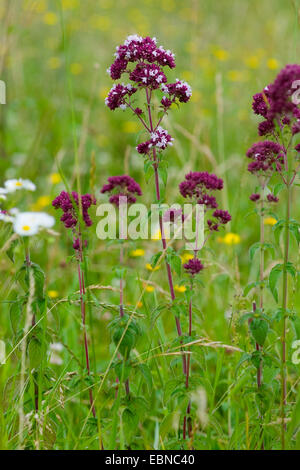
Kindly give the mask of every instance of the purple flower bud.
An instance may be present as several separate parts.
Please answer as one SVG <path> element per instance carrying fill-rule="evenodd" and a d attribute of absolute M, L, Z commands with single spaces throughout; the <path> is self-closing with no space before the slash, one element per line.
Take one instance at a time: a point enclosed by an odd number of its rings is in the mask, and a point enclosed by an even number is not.
<path fill-rule="evenodd" d="M 192 259 L 191 259 L 183 266 L 185 271 L 192 276 L 193 276 L 201 272 L 204 268 L 204 267 L 199 259 L 195 258 L 194 258 Z"/>
<path fill-rule="evenodd" d="M 254 202 L 257 202 L 260 198 L 260 194 L 254 193 L 250 195 L 249 199 Z"/>
<path fill-rule="evenodd" d="M 275 196 L 276 195 L 270 193 L 270 194 L 267 195 L 267 200 L 272 203 L 277 203 L 279 200 L 279 198 Z"/>

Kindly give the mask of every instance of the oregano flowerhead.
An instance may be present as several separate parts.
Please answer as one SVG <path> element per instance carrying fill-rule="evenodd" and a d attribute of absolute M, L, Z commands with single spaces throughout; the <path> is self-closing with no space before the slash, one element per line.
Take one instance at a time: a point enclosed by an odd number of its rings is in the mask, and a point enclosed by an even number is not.
<path fill-rule="evenodd" d="M 131 177 L 127 175 L 122 175 L 118 176 L 113 176 L 108 178 L 108 183 L 103 186 L 100 192 L 103 194 L 108 193 L 110 197 L 109 198 L 109 202 L 117 206 L 118 207 L 120 203 L 120 197 L 123 197 L 127 199 L 127 203 L 131 204 L 136 202 L 136 196 L 141 196 L 142 192 L 139 184 Z"/>

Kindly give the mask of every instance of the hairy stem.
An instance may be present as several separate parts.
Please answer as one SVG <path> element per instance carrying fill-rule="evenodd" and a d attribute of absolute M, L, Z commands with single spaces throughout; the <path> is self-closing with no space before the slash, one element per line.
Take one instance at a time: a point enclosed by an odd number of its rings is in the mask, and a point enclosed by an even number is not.
<path fill-rule="evenodd" d="M 88 346 L 88 342 L 86 328 L 86 313 L 85 292 L 86 294 L 85 287 L 84 273 L 81 269 L 81 264 L 83 260 L 82 239 L 80 235 L 80 246 L 78 254 L 78 274 L 80 293 L 81 315 L 82 321 L 84 341 L 85 356 L 86 362 L 87 372 L 90 377 L 90 366 Z M 89 392 L 89 399 L 92 411 L 94 417 L 96 417 L 96 413 L 94 403 L 92 390 L 90 387 Z"/>
<path fill-rule="evenodd" d="M 29 278 L 29 272 L 31 264 L 29 242 L 26 241 L 25 246 L 25 260 L 28 278 Z M 39 405 L 39 390 L 38 385 L 34 379 L 34 395 L 35 411 L 38 411 Z M 35 313 L 32 314 L 31 326 L 34 326 L 36 323 Z"/>

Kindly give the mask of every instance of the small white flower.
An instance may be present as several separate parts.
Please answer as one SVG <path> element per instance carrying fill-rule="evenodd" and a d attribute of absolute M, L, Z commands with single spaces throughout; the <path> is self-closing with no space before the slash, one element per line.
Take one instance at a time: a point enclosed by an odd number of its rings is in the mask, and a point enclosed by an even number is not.
<path fill-rule="evenodd" d="M 4 185 L 7 192 L 13 192 L 20 189 L 26 189 L 31 191 L 35 191 L 36 187 L 34 183 L 33 183 L 29 180 L 24 180 L 20 178 L 21 179 L 12 179 L 5 181 Z"/>
<path fill-rule="evenodd" d="M 63 364 L 63 360 L 62 359 L 57 353 L 53 352 L 51 352 L 50 357 L 50 364 L 57 365 L 61 365 Z"/>
<path fill-rule="evenodd" d="M 58 343 L 51 343 L 50 345 L 50 349 L 53 351 L 61 352 L 63 350 L 63 346 L 62 343 L 56 342 Z"/>
<path fill-rule="evenodd" d="M 21 212 L 17 213 L 13 221 L 13 226 L 15 233 L 21 236 L 29 236 L 36 235 L 39 231 L 40 228 L 50 228 L 55 224 L 55 219 L 51 216 L 46 213 L 40 212 Z"/>
<path fill-rule="evenodd" d="M 7 222 L 13 222 L 13 217 L 12 217 L 8 214 L 4 212 L 3 213 L 0 209 L 0 221 Z"/>

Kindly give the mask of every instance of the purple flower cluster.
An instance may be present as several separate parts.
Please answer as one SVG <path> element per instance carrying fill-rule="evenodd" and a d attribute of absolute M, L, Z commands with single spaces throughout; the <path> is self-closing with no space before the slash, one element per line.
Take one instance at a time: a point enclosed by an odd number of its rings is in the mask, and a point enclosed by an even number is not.
<path fill-rule="evenodd" d="M 118 207 L 120 203 L 120 197 L 127 198 L 127 203 L 136 203 L 136 195 L 141 197 L 142 192 L 140 187 L 138 183 L 131 177 L 127 175 L 122 175 L 120 176 L 113 176 L 108 178 L 108 183 L 103 186 L 100 192 L 103 194 L 106 193 L 110 194 L 109 202 L 116 205 Z"/>
<path fill-rule="evenodd" d="M 210 231 L 219 231 L 219 229 L 220 225 L 224 225 L 231 221 L 231 216 L 228 212 L 228 211 L 217 209 L 212 214 L 213 220 L 209 219 L 207 222 Z"/>
<path fill-rule="evenodd" d="M 188 102 L 192 95 L 192 90 L 188 83 L 187 82 L 176 79 L 176 81 L 177 82 L 164 85 L 164 83 L 161 87 L 162 91 L 167 94 L 169 95 L 169 99 L 165 97 L 164 96 L 161 102 L 165 108 L 168 101 L 171 105 L 176 98 L 181 102 L 185 102 L 184 103 Z"/>
<path fill-rule="evenodd" d="M 254 95 L 252 107 L 255 114 L 262 116 L 265 120 L 260 123 L 258 127 L 258 131 L 261 136 L 273 134 L 275 131 L 275 123 L 281 127 L 287 125 L 291 127 L 292 134 L 300 133 L 300 112 L 297 101 L 294 100 L 294 96 L 297 86 L 296 80 L 300 80 L 300 65 L 287 65 L 278 75 L 273 83 L 268 86 L 260 93 Z"/>
<path fill-rule="evenodd" d="M 268 202 L 273 203 L 275 203 L 279 202 L 279 198 L 274 195 L 275 194 L 269 193 L 267 196 L 267 198 Z"/>
<path fill-rule="evenodd" d="M 108 70 L 111 78 L 115 80 L 120 78 L 122 74 L 126 71 L 129 63 L 132 62 L 147 62 L 151 64 L 156 64 L 162 66 L 168 66 L 171 68 L 175 68 L 174 54 L 168 50 L 167 51 L 161 46 L 157 48 L 156 42 L 156 38 L 144 37 L 146 38 L 136 35 L 132 35 L 127 37 L 124 43 L 116 48 L 115 61 Z"/>
<path fill-rule="evenodd" d="M 163 71 L 162 71 L 160 67 L 155 64 L 149 64 L 142 62 L 137 64 L 135 68 L 130 74 L 129 78 L 140 86 L 148 87 L 153 90 L 158 89 L 162 83 L 167 83 L 167 78 Z"/>
<path fill-rule="evenodd" d="M 139 154 L 148 154 L 154 146 L 157 150 L 163 150 L 167 148 L 167 146 L 172 146 L 173 144 L 172 143 L 174 139 L 169 135 L 167 131 L 160 126 L 159 125 L 155 131 L 151 133 L 151 139 L 138 145 L 136 148 Z"/>
<path fill-rule="evenodd" d="M 191 259 L 183 266 L 185 271 L 192 276 L 193 276 L 201 272 L 204 268 L 203 264 L 201 262 L 198 258 L 194 258 L 192 259 Z"/>
<path fill-rule="evenodd" d="M 112 110 L 119 108 L 124 109 L 129 106 L 142 123 L 151 136 L 150 140 L 144 142 L 137 146 L 138 153 L 145 155 L 150 155 L 150 152 L 155 152 L 155 148 L 161 151 L 166 149 L 171 143 L 173 139 L 162 127 L 158 127 L 163 117 L 159 119 L 157 126 L 153 125 L 151 114 L 151 101 L 152 91 L 156 90 L 163 91 L 164 95 L 161 100 L 161 106 L 164 115 L 175 101 L 185 103 L 189 100 L 192 94 L 191 87 L 185 82 L 178 79 L 173 83 L 167 83 L 167 78 L 163 68 L 167 66 L 170 68 L 175 68 L 174 54 L 169 50 L 165 50 L 162 46 L 157 47 L 156 38 L 144 37 L 136 35 L 132 35 L 127 37 L 124 43 L 116 48 L 115 60 L 108 70 L 109 74 L 114 81 L 120 79 L 123 73 L 127 73 L 133 85 L 116 85 L 110 90 L 109 94 L 105 100 L 106 105 Z M 135 109 L 133 103 L 127 102 L 126 97 L 134 94 L 139 89 L 146 89 L 146 95 L 148 115 L 150 112 L 148 126 L 142 116 L 143 110 L 137 106 Z"/>
<path fill-rule="evenodd" d="M 64 224 L 66 228 L 75 228 L 78 222 L 79 198 L 78 193 L 73 191 L 72 198 L 68 192 L 62 191 L 52 202 L 53 207 L 56 209 L 60 209 L 64 212 L 60 219 Z M 88 213 L 88 211 L 91 206 L 96 204 L 96 200 L 93 196 L 89 194 L 81 195 L 82 216 L 86 226 L 88 227 L 92 225 L 92 221 Z M 76 209 L 74 206 L 74 201 L 77 207 Z"/>
<path fill-rule="evenodd" d="M 252 173 L 262 174 L 266 176 L 270 175 L 274 171 L 281 171 L 284 161 L 284 157 L 283 150 L 282 146 L 277 143 L 270 141 L 266 140 L 261 142 L 254 143 L 248 150 L 246 156 L 253 161 L 248 165 L 248 171 Z"/>
<path fill-rule="evenodd" d="M 195 199 L 197 203 L 201 204 L 205 204 L 208 208 L 217 208 L 217 205 L 215 197 L 210 195 L 211 191 L 219 190 L 223 189 L 223 180 L 219 178 L 214 174 L 211 174 L 207 172 L 191 172 L 185 175 L 185 180 L 179 184 L 179 189 L 181 194 L 184 198 L 188 198 Z"/>
<path fill-rule="evenodd" d="M 214 211 L 212 214 L 213 220 L 209 219 L 207 223 L 210 231 L 218 231 L 219 227 L 228 223 L 231 219 L 230 214 L 226 211 L 218 209 L 218 205 L 215 196 L 211 195 L 213 191 L 218 191 L 223 189 L 223 180 L 219 178 L 214 174 L 211 174 L 207 172 L 190 172 L 185 176 L 185 180 L 179 184 L 179 188 L 181 195 L 185 198 L 189 198 L 193 200 L 198 204 L 202 204 L 206 206 L 206 210 L 213 209 Z"/>
<path fill-rule="evenodd" d="M 254 194 L 251 194 L 249 198 L 252 202 L 256 202 L 259 201 L 261 196 L 259 195 L 261 194 L 256 193 L 252 193 Z"/>
<path fill-rule="evenodd" d="M 137 91 L 137 89 L 131 86 L 133 85 L 129 84 L 125 85 L 123 84 L 114 84 L 110 91 L 105 99 L 105 103 L 111 110 L 115 110 L 116 108 L 125 109 L 126 109 L 127 105 L 125 101 L 126 96 L 130 96 L 129 97 Z"/>

